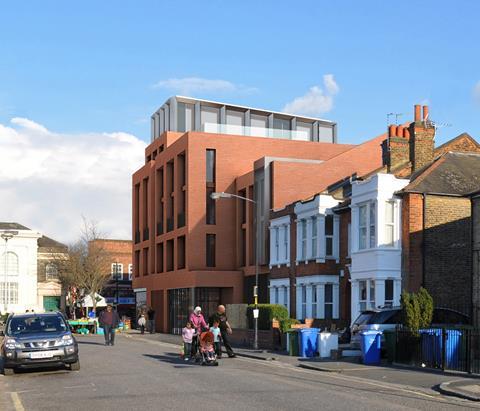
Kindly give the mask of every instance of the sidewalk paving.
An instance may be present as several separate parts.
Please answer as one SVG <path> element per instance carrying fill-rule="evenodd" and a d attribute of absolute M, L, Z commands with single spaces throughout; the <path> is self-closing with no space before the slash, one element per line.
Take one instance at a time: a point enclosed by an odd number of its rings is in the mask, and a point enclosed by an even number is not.
<path fill-rule="evenodd" d="M 314 371 L 337 373 L 350 377 L 400 385 L 432 394 L 439 394 L 454 395 L 464 399 L 480 401 L 480 379 L 470 376 L 460 377 L 456 375 L 429 370 L 392 365 L 384 362 L 379 366 L 364 365 L 355 358 L 348 358 L 338 361 L 316 358 L 302 358 L 290 356 L 286 353 L 274 351 L 248 349 L 241 347 L 235 347 L 236 356 L 265 361 L 273 361 Z M 141 338 L 148 341 L 155 341 L 181 347 L 181 336 L 157 333 L 141 335 L 139 331 L 132 330 L 126 333 L 131 338 Z"/>

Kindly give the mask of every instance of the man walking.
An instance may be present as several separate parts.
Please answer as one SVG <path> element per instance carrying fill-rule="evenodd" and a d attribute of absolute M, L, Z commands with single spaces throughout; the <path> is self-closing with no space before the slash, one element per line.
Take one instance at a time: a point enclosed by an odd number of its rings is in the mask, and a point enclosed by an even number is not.
<path fill-rule="evenodd" d="M 218 322 L 222 341 L 225 348 L 227 352 L 229 358 L 233 358 L 236 356 L 234 353 L 229 341 L 229 337 L 232 333 L 232 330 L 228 321 L 225 311 L 226 311 L 225 306 L 219 305 L 217 309 L 217 312 L 212 315 L 210 319 L 210 323 L 212 326 L 214 322 Z M 221 358 L 221 350 L 218 357 Z"/>
<path fill-rule="evenodd" d="M 147 322 L 147 327 L 151 335 L 152 334 L 155 332 L 155 310 L 152 308 L 154 307 L 150 307 L 147 313 L 147 318 L 148 324 Z"/>
<path fill-rule="evenodd" d="M 114 311 L 112 305 L 108 304 L 106 309 L 101 314 L 99 318 L 99 325 L 103 328 L 104 332 L 105 341 L 105 345 L 108 346 L 108 345 L 113 346 L 115 337 L 115 329 L 119 327 L 120 319 L 118 313 Z"/>

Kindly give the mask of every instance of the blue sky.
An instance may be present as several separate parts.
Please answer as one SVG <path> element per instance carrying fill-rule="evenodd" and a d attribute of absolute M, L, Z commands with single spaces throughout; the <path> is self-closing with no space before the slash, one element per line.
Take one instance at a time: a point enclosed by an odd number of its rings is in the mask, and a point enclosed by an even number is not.
<path fill-rule="evenodd" d="M 150 135 L 149 117 L 170 95 L 181 94 L 274 110 L 286 108 L 339 122 L 339 142 L 359 143 L 386 131 L 386 113 L 404 113 L 401 122 L 412 119 L 413 104 L 428 102 L 432 120 L 453 125 L 437 132 L 438 145 L 466 130 L 480 140 L 480 29 L 478 25 L 480 1 L 367 1 L 183 1 L 25 1 L 3 2 L 0 9 L 0 177 L 0 220 L 20 222 L 62 241 L 70 241 L 77 235 L 82 215 L 98 222 L 108 237 L 127 238 L 131 237 L 131 173 L 143 163 L 143 152 Z"/>
<path fill-rule="evenodd" d="M 480 106 L 474 103 L 473 90 L 480 78 L 479 27 L 480 3 L 476 1 L 297 1 L 249 1 L 233 2 L 211 1 L 134 1 L 90 1 L 72 2 L 43 0 L 4 3 L 0 11 L 0 123 L 6 123 L 13 117 L 26 117 L 61 132 L 120 131 L 127 132 L 145 140 L 149 138 L 149 115 L 175 90 L 151 87 L 160 81 L 192 77 L 228 81 L 236 86 L 233 90 L 215 89 L 192 92 L 195 96 L 278 110 L 316 85 L 322 87 L 323 74 L 333 74 L 340 91 L 333 97 L 333 108 L 320 116 L 338 122 L 340 142 L 356 143 L 384 131 L 388 111 L 405 113 L 403 120 L 411 118 L 414 103 L 428 101 L 431 107 L 431 119 L 451 123 L 452 127 L 439 131 L 438 142 L 466 130 L 480 139 Z"/>

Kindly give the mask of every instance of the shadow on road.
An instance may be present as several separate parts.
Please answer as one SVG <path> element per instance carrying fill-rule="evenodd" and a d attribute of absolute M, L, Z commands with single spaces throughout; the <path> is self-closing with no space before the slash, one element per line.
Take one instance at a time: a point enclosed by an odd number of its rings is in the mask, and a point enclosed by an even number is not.
<path fill-rule="evenodd" d="M 148 357 L 156 360 L 174 365 L 174 368 L 189 368 L 192 366 L 198 365 L 195 362 L 191 361 L 188 362 L 179 357 L 179 354 L 175 353 L 165 353 L 165 355 L 151 354 L 142 354 L 146 357 Z"/>
<path fill-rule="evenodd" d="M 105 346 L 105 343 L 103 342 L 99 342 L 85 341 L 81 341 L 77 340 L 77 343 L 80 345 L 86 344 L 87 345 L 96 345 Z"/>

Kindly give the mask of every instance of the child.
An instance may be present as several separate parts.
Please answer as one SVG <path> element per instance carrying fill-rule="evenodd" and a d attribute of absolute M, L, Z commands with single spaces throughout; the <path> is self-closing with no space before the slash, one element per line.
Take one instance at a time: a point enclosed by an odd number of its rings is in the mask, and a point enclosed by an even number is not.
<path fill-rule="evenodd" d="M 139 318 L 137 322 L 137 323 L 140 327 L 141 331 L 141 334 L 144 334 L 145 329 L 146 321 L 145 315 L 142 313 Z"/>
<path fill-rule="evenodd" d="M 192 326 L 192 322 L 188 321 L 182 331 L 182 336 L 184 344 L 184 360 L 187 361 L 191 358 L 190 357 L 192 350 L 192 341 L 195 331 L 195 330 Z"/>
<path fill-rule="evenodd" d="M 218 358 L 222 357 L 221 356 L 221 352 L 220 335 L 221 335 L 219 327 L 219 322 L 214 320 L 213 325 L 210 329 L 210 330 L 214 336 L 214 342 L 215 352 Z"/>

